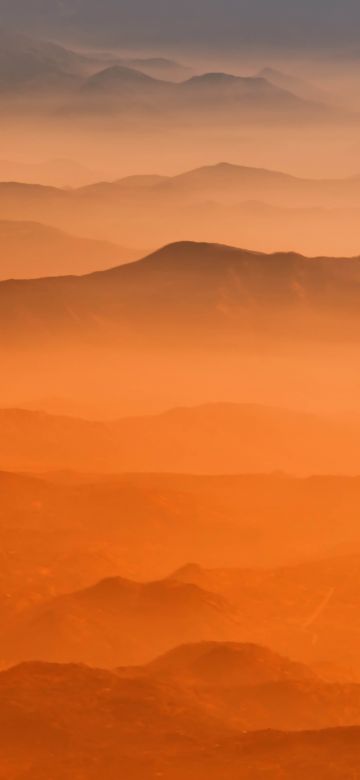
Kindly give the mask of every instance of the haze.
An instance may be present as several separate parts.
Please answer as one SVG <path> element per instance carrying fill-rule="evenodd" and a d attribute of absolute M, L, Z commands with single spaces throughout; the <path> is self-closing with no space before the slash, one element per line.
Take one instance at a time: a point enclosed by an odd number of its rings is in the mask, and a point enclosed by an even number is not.
<path fill-rule="evenodd" d="M 0 371 L 0 780 L 155 780 L 281 780 L 342 780 L 359 777 L 360 685 L 358 613 L 360 594 L 360 361 L 360 211 L 358 3 L 346 0 L 222 2 L 153 2 L 0 0 Z"/>

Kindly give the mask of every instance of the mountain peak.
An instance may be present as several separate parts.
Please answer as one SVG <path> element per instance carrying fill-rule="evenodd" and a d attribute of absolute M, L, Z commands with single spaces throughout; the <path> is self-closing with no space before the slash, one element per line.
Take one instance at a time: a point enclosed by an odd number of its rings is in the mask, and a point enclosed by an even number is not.
<path fill-rule="evenodd" d="M 296 663 L 274 652 L 263 646 L 253 643 L 206 641 L 182 645 L 164 654 L 149 665 L 150 669 L 158 673 L 176 677 L 183 676 L 197 680 L 200 684 L 213 685 L 249 686 L 291 680 L 311 680 L 318 679 L 316 674 L 304 664 Z"/>

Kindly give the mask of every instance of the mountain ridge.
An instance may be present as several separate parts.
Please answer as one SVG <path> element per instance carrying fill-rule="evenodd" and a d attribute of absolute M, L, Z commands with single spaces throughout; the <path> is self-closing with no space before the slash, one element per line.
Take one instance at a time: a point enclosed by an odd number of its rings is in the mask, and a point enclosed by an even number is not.
<path fill-rule="evenodd" d="M 254 404 L 216 403 L 190 407 L 177 407 L 159 414 L 125 417 L 107 421 L 95 421 L 22 409 L 3 408 L 0 412 L 2 439 L 0 446 L 0 467 L 10 470 L 15 466 L 21 470 L 37 472 L 52 469 L 73 469 L 82 471 L 119 472 L 155 472 L 211 474 L 267 473 L 277 471 L 306 475 L 313 473 L 358 473 L 357 451 L 360 434 L 360 422 L 355 418 L 335 417 Z M 194 450 L 194 441 L 203 441 L 202 446 Z M 347 458 L 340 454 L 346 446 Z"/>

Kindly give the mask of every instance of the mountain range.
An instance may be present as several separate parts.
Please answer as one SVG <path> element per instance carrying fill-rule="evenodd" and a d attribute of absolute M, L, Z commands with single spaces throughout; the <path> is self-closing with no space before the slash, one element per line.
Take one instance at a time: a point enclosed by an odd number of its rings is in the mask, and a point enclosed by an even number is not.
<path fill-rule="evenodd" d="M 0 666 L 0 780 L 360 780 L 360 522 L 360 363 L 360 175 L 356 167 L 360 113 L 357 32 L 360 20 L 358 0 L 251 0 L 184 0 L 175 7 L 173 0 L 0 0 Z"/>
<path fill-rule="evenodd" d="M 275 638 L 282 642 L 277 649 L 295 657 L 301 647 L 306 659 L 317 652 L 311 625 L 308 632 L 302 628 L 331 591 L 331 609 L 338 602 L 334 616 L 338 625 L 344 626 L 344 616 L 355 608 L 358 591 L 356 570 L 360 539 L 357 520 L 360 502 L 359 479 L 333 476 L 298 479 L 281 475 L 199 476 L 153 474 L 114 476 L 68 473 L 52 473 L 42 478 L 2 472 L 0 476 L 1 544 L 0 604 L 4 614 L 16 613 L 70 591 L 82 590 L 98 581 L 122 575 L 127 580 L 157 580 L 176 569 L 175 579 L 192 581 L 205 591 L 217 592 L 237 608 L 242 620 L 249 618 L 247 640 L 276 647 Z M 341 647 L 334 645 L 334 660 L 351 655 L 355 640 Z M 317 578 L 315 565 L 285 570 L 286 565 L 310 560 L 320 561 Z M 253 634 L 264 629 L 263 614 L 266 610 L 272 616 L 268 633 Z M 183 569 L 184 560 L 200 560 L 200 568 Z M 276 573 L 255 570 L 260 567 L 284 568 Z M 257 608 L 263 619 L 254 624 L 252 615 Z M 347 590 L 348 606 L 344 609 L 340 599 Z M 296 626 L 290 622 L 292 613 L 299 615 Z M 318 662 L 324 661 L 322 646 L 320 642 Z M 286 604 L 286 593 L 293 594 Z M 356 621 L 350 624 L 356 632 Z"/>
<path fill-rule="evenodd" d="M 271 643 L 279 651 L 298 658 L 317 667 L 322 675 L 331 680 L 340 676 L 346 677 L 350 680 L 359 680 L 357 631 L 354 625 L 354 614 L 359 596 L 360 582 L 359 555 L 320 559 L 292 566 L 274 568 L 254 569 L 245 568 L 208 570 L 196 565 L 187 565 L 174 573 L 175 581 L 190 582 L 226 598 L 238 615 L 248 623 L 247 636 L 251 635 L 257 643 Z"/>
<path fill-rule="evenodd" d="M 141 252 L 129 250 L 108 242 L 81 238 L 69 235 L 59 230 L 38 223 L 0 220 L 0 243 L 2 258 L 0 269 L 0 279 L 31 278 L 56 276 L 70 274 L 84 274 L 124 262 L 128 262 L 141 256 Z"/>
<path fill-rule="evenodd" d="M 252 626 L 247 614 L 251 605 L 237 611 L 223 598 L 174 577 L 160 582 L 139 584 L 118 578 L 109 579 L 83 591 L 60 597 L 31 609 L 28 614 L 17 613 L 15 626 L 7 630 L 2 647 L 2 664 L 19 660 L 63 663 L 86 662 L 96 668 L 121 666 L 117 673 L 126 685 L 138 685 L 140 691 L 150 683 L 178 694 L 179 704 L 192 701 L 228 727 L 249 731 L 273 727 L 283 730 L 360 725 L 360 687 L 358 683 L 341 682 L 341 668 L 337 669 L 338 679 L 329 681 L 309 666 L 293 661 L 250 641 L 241 642 L 241 637 L 268 628 L 265 611 L 256 614 L 257 624 Z M 165 654 L 158 658 L 157 653 L 166 650 Z M 296 654 L 301 655 L 300 643 Z M 355 665 L 354 674 L 360 675 Z"/>
<path fill-rule="evenodd" d="M 304 179 L 275 171 L 221 163 L 203 167 L 174 176 L 151 175 L 131 176 L 111 182 L 99 182 L 72 190 L 21 183 L 21 170 L 13 169 L 13 181 L 0 183 L 0 204 L 3 219 L 41 222 L 73 234 L 117 243 L 123 246 L 133 247 L 137 236 L 141 235 L 143 246 L 153 247 L 180 239 L 226 243 L 264 251 L 295 250 L 309 255 L 352 256 L 358 254 L 358 238 L 357 227 L 360 205 L 360 179 L 356 176 L 345 179 Z M 48 180 L 59 177 L 55 171 Z M 31 175 L 24 171 L 25 180 Z"/>
<path fill-rule="evenodd" d="M 2 764 L 8 780 L 17 780 L 25 771 L 29 780 L 43 780 L 51 770 L 54 780 L 75 777 L 92 780 L 99 776 L 99 770 L 110 780 L 117 778 L 119 765 L 133 779 L 166 775 L 171 780 L 186 777 L 192 780 L 231 780 L 235 773 L 242 780 L 259 780 L 266 773 L 280 778 L 282 774 L 300 780 L 306 775 L 313 780 L 321 776 L 337 779 L 356 773 L 359 759 L 359 728 L 353 727 L 294 732 L 251 731 L 227 724 L 218 704 L 201 699 L 189 689 L 181 691 L 176 685 L 151 676 L 123 678 L 119 673 L 79 666 L 34 663 L 21 665 L 0 674 L 1 710 L 1 746 Z M 354 713 L 356 692 L 340 686 L 327 687 L 315 682 L 308 685 L 308 699 L 301 717 L 316 721 L 337 719 L 332 713 L 337 704 L 346 704 Z M 249 687 L 242 690 L 243 714 L 239 705 L 238 720 L 246 723 L 246 712 L 257 711 L 257 720 L 266 720 L 266 712 L 276 712 L 274 694 L 270 704 L 261 700 L 261 693 Z M 283 695 L 279 703 L 280 710 L 288 696 Z"/>
<path fill-rule="evenodd" d="M 253 684 L 259 685 L 296 679 L 313 679 L 318 675 L 329 684 L 342 680 L 349 684 L 360 681 L 358 658 L 359 644 L 356 628 L 356 612 L 359 593 L 359 554 L 272 569 L 247 568 L 207 570 L 195 565 L 188 565 L 179 569 L 170 577 L 160 581 L 140 583 L 117 577 L 108 578 L 82 590 L 32 602 L 7 613 L 1 604 L 1 623 L 5 630 L 1 653 L 2 664 L 33 660 L 62 663 L 81 662 L 96 666 L 137 665 L 150 662 L 151 673 L 193 686 L 222 684 L 225 688 Z M 262 646 L 271 644 L 279 654 L 291 656 L 311 666 L 308 673 L 275 660 L 271 673 L 262 674 L 263 655 L 247 649 L 255 643 Z M 225 649 L 217 656 L 217 642 L 245 642 L 244 651 L 236 649 L 232 666 L 232 644 L 227 662 Z M 172 651 L 181 642 L 203 643 L 194 652 Z M 171 653 L 159 661 L 153 661 L 158 653 Z M 210 653 L 208 663 L 202 656 L 205 650 Z M 265 660 L 268 666 L 271 661 L 270 654 Z M 251 669 L 256 658 L 257 667 Z M 283 721 L 278 727 L 285 728 Z"/>
<path fill-rule="evenodd" d="M 316 473 L 357 474 L 360 424 L 356 417 L 333 417 L 252 405 L 230 404 L 211 404 L 190 408 L 176 408 L 160 414 L 126 418 L 102 422 L 18 409 L 1 409 L 0 414 L 1 433 L 0 452 L 0 466 L 4 469 L 20 469 L 34 472 L 62 469 L 96 473 L 139 472 L 217 474 L 261 473 L 282 472 L 309 475 Z"/>
<path fill-rule="evenodd" d="M 340 726 L 357 725 L 360 717 L 360 686 L 341 683 L 326 683 L 306 666 L 293 662 L 257 645 L 215 642 L 203 642 L 196 644 L 180 646 L 147 666 L 120 668 L 114 673 L 72 665 L 64 666 L 32 662 L 2 673 L 0 681 L 5 703 L 8 695 L 6 681 L 26 680 L 27 675 L 33 674 L 39 689 L 33 688 L 34 699 L 42 705 L 41 683 L 50 685 L 56 703 L 60 694 L 60 679 L 85 705 L 86 695 L 80 686 L 88 681 L 96 696 L 104 685 L 108 685 L 107 695 L 118 697 L 118 703 L 132 700 L 132 708 L 139 719 L 148 699 L 152 702 L 154 718 L 168 701 L 169 717 L 185 725 L 190 715 L 199 717 L 198 729 L 231 730 L 235 732 L 254 731 L 269 727 L 272 722 L 283 731 Z M 26 706 L 26 695 L 22 704 Z"/>
<path fill-rule="evenodd" d="M 8 94 L 23 94 L 54 89 L 64 93 L 74 88 L 85 71 L 86 59 L 65 47 L 15 32 L 11 32 L 5 29 L 0 29 L 0 88 L 3 98 Z"/>
<path fill-rule="evenodd" d="M 179 348 L 190 343 L 205 349 L 248 349 L 249 343 L 262 345 L 286 342 L 291 338 L 301 342 L 314 337 L 314 328 L 318 341 L 346 339 L 357 342 L 359 334 L 358 301 L 359 259 L 307 258 L 292 253 L 267 255 L 224 246 L 181 242 L 163 248 L 140 261 L 106 271 L 79 277 L 60 277 L 49 279 L 1 282 L 0 287 L 0 322 L 2 334 L 2 348 L 9 343 L 63 344 L 70 339 L 72 345 L 86 341 L 136 347 Z"/>
<path fill-rule="evenodd" d="M 182 113 L 191 111 L 192 116 L 207 112 L 212 113 L 216 104 L 224 116 L 230 115 L 234 120 L 234 114 L 240 114 L 244 122 L 252 121 L 256 117 L 280 118 L 314 120 L 336 119 L 337 112 L 326 105 L 301 98 L 267 80 L 263 77 L 253 76 L 239 76 L 223 72 L 210 72 L 195 76 L 179 83 L 156 79 L 138 70 L 121 65 L 113 65 L 88 78 L 82 85 L 80 94 L 74 95 L 74 110 L 103 111 L 108 107 L 112 114 L 119 112 L 126 115 L 131 109 L 146 110 L 148 118 L 159 113 L 170 114 L 172 120 L 176 112 Z"/>
<path fill-rule="evenodd" d="M 2 649 L 2 658 L 13 661 L 36 660 L 59 662 L 81 662 L 96 666 L 114 667 L 118 665 L 140 664 L 151 660 L 160 653 L 168 650 L 183 641 L 194 641 L 238 638 L 241 634 L 241 626 L 224 598 L 202 590 L 198 586 L 179 582 L 174 579 L 142 584 L 119 578 L 111 578 L 103 581 L 88 589 L 58 598 L 34 608 L 22 619 L 19 615 L 13 631 L 9 631 Z"/>
<path fill-rule="evenodd" d="M 60 663 L 76 662 L 109 668 L 149 663 L 152 673 L 195 688 L 221 684 L 225 688 L 248 685 L 264 685 L 292 680 L 312 680 L 318 675 L 329 684 L 342 680 L 349 685 L 360 680 L 358 659 L 359 643 L 356 627 L 356 612 L 360 586 L 358 554 L 273 569 L 248 568 L 207 570 L 195 565 L 188 565 L 177 570 L 171 577 L 153 582 L 135 582 L 119 577 L 108 578 L 81 590 L 32 603 L 0 616 L 5 631 L 1 653 L 2 664 L 37 660 Z M 308 673 L 299 666 L 281 663 L 274 657 L 253 651 L 253 643 L 263 646 L 271 645 L 277 652 L 312 666 Z M 226 647 L 217 655 L 218 642 L 244 643 L 239 649 L 231 643 L 228 660 Z M 202 643 L 192 651 L 172 651 L 178 644 Z M 253 724 L 252 728 L 269 727 L 270 723 Z M 160 653 L 169 653 L 159 661 L 153 661 Z M 309 721 L 301 724 L 302 729 L 314 725 Z M 283 720 L 275 725 L 280 728 L 287 728 Z M 325 725 L 341 725 L 334 722 Z"/>
<path fill-rule="evenodd" d="M 132 118 L 158 123 L 159 117 L 173 125 L 176 120 L 213 118 L 215 105 L 220 109 L 221 125 L 238 120 L 249 123 L 266 118 L 268 122 L 290 121 L 347 122 L 357 120 L 345 108 L 337 109 L 330 105 L 295 94 L 262 76 L 244 76 L 216 70 L 189 77 L 191 71 L 164 57 L 124 57 L 115 55 L 104 61 L 98 53 L 81 54 L 66 47 L 2 28 L 0 32 L 1 55 L 0 62 L 0 89 L 10 114 L 14 107 L 27 116 L 39 111 L 39 100 L 43 112 L 54 118 L 72 118 L 78 114 L 92 115 L 107 122 L 106 115 L 124 117 L 127 122 Z"/>
<path fill-rule="evenodd" d="M 41 477 L 0 473 L 1 552 L 0 611 L 3 626 L 18 623 L 21 615 L 25 643 L 36 642 L 37 632 L 30 634 L 27 628 L 35 613 L 48 632 L 52 613 L 59 617 L 58 630 L 65 626 L 69 643 L 78 635 L 85 655 L 92 652 L 86 637 L 90 629 L 98 632 L 101 651 L 110 653 L 111 644 L 106 644 L 100 621 L 113 622 L 112 635 L 123 647 L 114 605 L 124 592 L 128 601 L 140 605 L 146 596 L 163 593 L 165 611 L 181 591 L 169 591 L 166 582 L 157 588 L 141 589 L 135 582 L 160 580 L 172 570 L 171 580 L 196 585 L 193 614 L 207 615 L 208 624 L 230 631 L 239 625 L 242 633 L 231 638 L 270 646 L 285 655 L 311 663 L 332 664 L 343 670 L 345 679 L 359 679 L 356 613 L 359 591 L 359 532 L 360 478 L 322 476 L 300 479 L 278 475 L 203 476 L 151 474 L 95 476 L 62 472 Z M 148 642 L 160 642 L 166 635 L 166 629 Z M 199 566 L 182 566 L 185 560 L 201 561 Z M 189 630 L 196 631 L 196 621 L 188 619 Z M 67 622 L 67 604 L 72 615 L 75 623 Z M 207 623 L 202 617 L 198 627 L 205 631 Z M 108 612 L 100 606 L 110 600 Z M 104 587 L 97 588 L 95 583 L 105 581 Z M 71 591 L 75 598 L 62 598 Z M 81 615 L 89 620 L 88 630 Z M 216 597 L 207 601 L 206 593 Z M 236 623 L 228 622 L 236 614 Z"/>

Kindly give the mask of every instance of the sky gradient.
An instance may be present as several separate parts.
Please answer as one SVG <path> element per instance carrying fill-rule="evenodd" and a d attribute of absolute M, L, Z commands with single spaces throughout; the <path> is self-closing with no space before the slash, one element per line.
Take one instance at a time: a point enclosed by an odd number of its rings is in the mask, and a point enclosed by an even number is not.
<path fill-rule="evenodd" d="M 69 35 L 83 39 L 92 38 L 96 34 L 98 41 L 141 42 L 195 42 L 211 44 L 260 44 L 307 47 L 312 46 L 351 46 L 357 44 L 360 19 L 360 6 L 357 0 L 284 0 L 200 0 L 185 0 L 181 3 L 170 0 L 134 0 L 131 4 L 122 0 L 85 0 L 66 0 L 51 3 L 47 0 L 3 0 L 0 4 L 0 19 L 3 24 L 15 24 L 21 27 L 47 31 L 54 35 Z"/>

